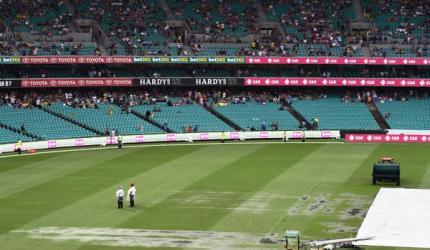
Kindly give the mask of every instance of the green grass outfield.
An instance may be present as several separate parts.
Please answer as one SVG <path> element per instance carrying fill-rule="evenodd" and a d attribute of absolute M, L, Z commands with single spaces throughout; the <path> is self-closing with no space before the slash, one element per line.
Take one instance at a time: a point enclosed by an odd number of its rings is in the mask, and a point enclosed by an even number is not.
<path fill-rule="evenodd" d="M 255 144 L 199 145 L 159 147 L 141 147 L 54 153 L 17 157 L 0 158 L 0 250 L 17 250 L 21 249 L 42 250 L 58 249 L 62 250 L 119 249 L 189 249 L 187 239 L 201 237 L 194 235 L 190 236 L 185 232 L 242 232 L 233 236 L 239 238 L 236 246 L 225 245 L 231 238 L 218 235 L 221 239 L 216 249 L 283 249 L 281 245 L 261 244 L 254 241 L 245 244 L 246 239 L 258 239 L 270 233 L 281 235 L 287 229 L 299 230 L 305 240 L 354 236 L 380 186 L 371 186 L 371 165 L 382 156 L 393 156 L 401 165 L 402 187 L 417 188 L 430 188 L 430 147 L 426 145 L 326 144 L 303 143 L 273 144 Z M 119 185 L 128 186 L 132 181 L 138 188 L 135 208 L 117 209 L 114 194 Z M 146 241 L 132 229 L 143 229 L 152 230 L 154 242 L 169 243 L 169 234 L 183 234 L 184 241 L 172 242 L 178 247 L 144 247 Z M 126 229 L 130 237 L 122 235 L 111 236 L 109 240 L 101 234 L 101 230 Z M 40 233 L 48 227 L 59 227 L 53 232 Z M 129 246 L 112 244 L 115 239 Z M 166 230 L 158 235 L 156 230 Z"/>

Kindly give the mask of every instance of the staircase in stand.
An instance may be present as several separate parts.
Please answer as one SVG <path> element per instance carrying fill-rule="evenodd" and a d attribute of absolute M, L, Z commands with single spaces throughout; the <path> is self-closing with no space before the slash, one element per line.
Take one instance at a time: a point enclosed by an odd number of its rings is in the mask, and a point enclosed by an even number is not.
<path fill-rule="evenodd" d="M 88 125 L 78 121 L 66 116 L 66 115 L 60 113 L 43 107 L 40 107 L 40 109 L 46 112 L 59 118 L 69 122 L 73 124 L 83 128 L 87 130 L 95 133 L 102 136 L 104 135 L 103 131 L 101 131 L 95 128 L 88 126 Z"/>
<path fill-rule="evenodd" d="M 223 115 L 218 112 L 214 109 L 213 108 L 206 105 L 201 105 L 202 107 L 212 114 L 225 123 L 232 128 L 237 131 L 241 131 L 244 129 Z"/>
<path fill-rule="evenodd" d="M 131 113 L 136 116 L 155 126 L 168 133 L 173 133 L 175 132 L 171 129 L 167 127 L 162 126 L 162 125 L 154 120 L 139 112 L 134 110 L 131 110 Z"/>
<path fill-rule="evenodd" d="M 306 121 L 305 122 L 306 129 L 312 129 L 312 126 L 309 121 L 307 121 L 305 117 L 292 107 L 290 106 L 285 106 L 286 110 L 294 117 L 296 118 L 299 124 L 301 124 L 302 121 Z"/>
<path fill-rule="evenodd" d="M 366 103 L 367 106 L 369 110 L 373 117 L 376 121 L 380 127 L 382 129 L 387 130 L 385 129 L 390 129 L 390 127 L 386 120 L 385 120 L 383 116 L 380 112 L 379 110 L 373 102 L 369 102 L 371 103 Z"/>
<path fill-rule="evenodd" d="M 43 138 L 41 137 L 28 132 L 29 131 L 22 131 L 19 129 L 0 122 L 0 127 L 1 127 L 10 131 L 14 132 L 18 134 L 21 134 L 31 138 L 35 140 L 43 140 Z"/>

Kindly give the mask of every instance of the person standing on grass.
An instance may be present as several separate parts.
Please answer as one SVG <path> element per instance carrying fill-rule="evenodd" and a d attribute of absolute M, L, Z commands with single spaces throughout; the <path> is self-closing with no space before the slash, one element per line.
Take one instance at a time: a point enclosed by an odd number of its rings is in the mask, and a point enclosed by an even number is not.
<path fill-rule="evenodd" d="M 23 144 L 21 140 L 18 140 L 16 144 L 15 145 L 15 152 L 16 152 L 20 155 L 22 152 Z"/>
<path fill-rule="evenodd" d="M 118 135 L 117 141 L 118 147 L 118 149 L 122 149 L 123 143 L 123 139 L 122 135 Z"/>
<path fill-rule="evenodd" d="M 136 192 L 136 188 L 134 184 L 131 184 L 129 189 L 127 193 L 127 199 L 128 199 L 130 203 L 130 207 L 134 207 L 135 196 Z"/>
<path fill-rule="evenodd" d="M 122 186 L 120 186 L 116 192 L 116 195 L 118 204 L 118 208 L 121 209 L 123 208 L 123 201 L 124 191 Z"/>
<path fill-rule="evenodd" d="M 226 138 L 225 132 L 222 132 L 220 136 L 221 143 L 225 143 L 224 142 Z"/>

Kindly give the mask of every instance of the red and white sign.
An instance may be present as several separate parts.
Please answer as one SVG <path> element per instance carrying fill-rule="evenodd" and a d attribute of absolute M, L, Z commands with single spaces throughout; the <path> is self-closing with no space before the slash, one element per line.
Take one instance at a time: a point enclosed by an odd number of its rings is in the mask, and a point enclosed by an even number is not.
<path fill-rule="evenodd" d="M 430 134 L 425 135 L 407 134 L 345 134 L 345 142 L 352 143 L 430 143 Z"/>
<path fill-rule="evenodd" d="M 248 64 L 306 64 L 349 65 L 426 65 L 430 64 L 430 58 L 404 58 L 398 57 L 394 58 L 372 57 L 245 57 L 245 63 Z"/>
<path fill-rule="evenodd" d="M 418 78 L 334 78 L 312 77 L 292 77 L 288 78 L 272 77 L 251 77 L 244 79 L 244 85 L 247 86 L 314 86 L 353 87 L 430 87 L 430 79 Z"/>
<path fill-rule="evenodd" d="M 108 86 L 132 86 L 133 82 L 132 78 L 54 78 L 40 78 L 36 79 L 22 79 L 21 83 L 21 87 L 25 88 L 52 87 L 85 87 Z"/>

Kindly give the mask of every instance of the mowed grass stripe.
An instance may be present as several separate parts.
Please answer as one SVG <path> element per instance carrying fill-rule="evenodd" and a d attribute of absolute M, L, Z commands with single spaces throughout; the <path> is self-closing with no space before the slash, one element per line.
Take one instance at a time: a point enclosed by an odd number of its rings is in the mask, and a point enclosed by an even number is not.
<path fill-rule="evenodd" d="M 419 187 L 422 188 L 426 188 L 426 189 L 430 188 L 430 162 L 427 162 L 427 169 L 424 174 L 421 180 Z"/>
<path fill-rule="evenodd" d="M 238 158 L 235 162 L 230 163 L 214 173 L 188 187 L 182 192 L 175 194 L 165 201 L 149 209 L 145 212 L 122 224 L 120 227 L 131 228 L 198 230 L 206 230 L 210 228 L 233 211 L 226 209 L 201 209 L 201 206 L 206 206 L 220 208 L 237 206 L 249 197 L 249 193 L 258 190 L 304 157 L 312 152 L 320 146 L 318 145 L 302 145 L 299 150 L 292 152 L 294 145 L 267 145 L 247 157 Z M 218 158 L 223 158 L 223 155 L 219 155 Z M 289 154 L 286 158 L 282 156 Z"/>
<path fill-rule="evenodd" d="M 377 150 L 363 163 L 345 184 L 352 191 L 362 193 L 371 193 L 375 196 L 381 187 L 398 187 L 391 183 L 379 183 L 375 186 L 371 185 L 372 177 L 373 165 L 383 157 L 386 156 L 394 157 L 396 162 L 400 163 L 401 179 L 401 187 L 408 188 L 417 188 L 428 180 L 425 173 L 428 172 L 430 162 L 429 147 L 426 145 L 422 145 L 418 144 L 413 146 L 405 144 L 384 144 L 379 146 Z M 355 185 L 357 189 L 353 189 Z"/>
<path fill-rule="evenodd" d="M 116 227 L 140 213 L 145 213 L 148 207 L 154 206 L 165 199 L 208 175 L 227 164 L 234 161 L 238 158 L 251 154 L 263 146 L 257 145 L 228 145 L 224 147 L 206 147 L 198 146 L 186 148 L 195 148 L 190 154 L 187 149 L 180 147 L 174 148 L 168 147 L 164 148 L 142 149 L 126 162 L 131 165 L 135 163 L 150 164 L 149 158 L 154 155 L 158 155 L 164 162 L 151 170 L 126 178 L 114 183 L 110 183 L 109 187 L 94 194 L 89 195 L 83 199 L 62 209 L 33 221 L 20 228 L 27 229 L 46 226 L 83 227 Z M 29 244 L 34 245 L 33 250 L 51 249 L 76 249 L 84 244 L 77 242 L 56 242 L 23 238 L 25 236 L 15 233 L 11 233 L 0 237 L 0 242 L 12 249 L 24 249 Z M 125 185 L 133 181 L 137 184 L 138 190 L 136 201 L 137 207 L 133 209 L 126 208 L 122 210 L 116 209 L 114 194 L 118 185 Z M 183 155 L 171 160 L 168 156 L 171 150 Z M 110 173 L 115 174 L 116 170 Z M 223 157 L 219 157 L 222 153 Z"/>
<path fill-rule="evenodd" d="M 80 154 L 74 159 L 74 163 L 63 162 L 69 164 L 72 169 L 74 164 L 78 169 L 80 164 L 90 163 L 85 168 L 67 175 L 57 178 L 0 200 L 0 234 L 6 233 L 39 218 L 50 214 L 62 208 L 66 207 L 106 188 L 111 186 L 115 183 L 162 164 L 167 160 L 174 159 L 197 149 L 189 147 L 180 151 L 169 150 L 161 156 L 158 149 L 146 149 L 145 165 L 140 161 L 139 156 L 143 152 L 139 150 L 115 151 L 111 151 L 107 162 L 101 161 L 93 166 L 91 158 L 86 161 L 85 154 Z M 89 219 L 82 215 L 81 216 L 78 210 L 73 213 L 83 221 Z M 53 164 L 57 166 L 58 162 L 54 160 Z M 134 158 L 134 165 L 129 163 Z M 64 217 L 69 217 L 69 214 L 63 214 Z M 0 193 L 2 193 L 3 186 Z"/>
<path fill-rule="evenodd" d="M 28 157 L 12 157 L 8 158 L 0 157 L 0 176 L 5 172 L 27 166 L 28 165 L 33 164 L 37 162 L 45 161 L 58 156 L 58 154 L 50 154 L 47 158 L 43 155 L 32 155 Z"/>
<path fill-rule="evenodd" d="M 106 152 L 100 152 L 96 154 L 88 151 L 80 154 L 67 153 L 54 155 L 44 158 L 38 156 L 33 158 L 31 157 L 21 157 L 15 159 L 15 166 L 19 166 L 11 170 L 0 174 L 0 199 L 7 197 L 34 187 L 69 174 L 100 164 L 106 165 L 110 161 L 123 155 L 130 153 L 125 151 L 112 153 Z M 6 158 L 4 159 L 0 159 L 1 164 L 6 164 L 3 162 L 10 162 L 10 159 Z"/>
<path fill-rule="evenodd" d="M 359 144 L 355 145 L 342 145 L 345 147 L 336 147 L 339 145 L 327 145 L 321 156 L 307 162 L 302 163 L 303 165 L 304 173 L 297 175 L 293 173 L 288 179 L 289 184 L 287 190 L 292 189 L 296 198 L 293 204 L 283 203 L 289 210 L 285 212 L 285 217 L 280 220 L 271 231 L 281 234 L 287 229 L 293 229 L 301 231 L 304 237 L 310 239 L 348 237 L 355 236 L 349 231 L 341 232 L 342 227 L 355 226 L 350 224 L 350 219 L 342 219 L 342 216 L 348 215 L 346 209 L 356 200 L 362 202 L 370 202 L 371 197 L 359 197 L 350 190 L 344 188 L 344 184 L 348 182 L 351 177 L 374 152 L 378 149 L 379 145 L 370 145 Z M 325 206 L 319 206 L 319 208 L 312 209 L 313 206 L 318 206 L 319 200 L 325 200 Z M 301 187 L 299 182 L 293 182 L 298 176 L 302 176 Z M 303 201 L 303 197 L 308 197 L 309 201 Z M 297 212 L 290 214 L 293 210 L 297 210 Z M 307 167 L 309 164 L 313 167 Z"/>
<path fill-rule="evenodd" d="M 305 157 L 269 183 L 260 189 L 255 194 L 237 207 L 242 209 L 237 209 L 222 220 L 218 221 L 211 229 L 217 231 L 227 231 L 225 230 L 252 232 L 261 234 L 272 233 L 277 233 L 280 235 L 287 229 L 296 229 L 308 234 L 317 233 L 313 230 L 315 223 L 312 217 L 302 218 L 299 216 L 288 216 L 289 209 L 300 201 L 300 196 L 314 197 L 324 193 L 338 192 L 339 184 L 346 181 L 377 146 L 361 145 L 342 146 L 334 145 L 323 145 Z M 261 211 L 252 211 L 253 207 L 261 209 Z M 289 157 L 292 152 L 283 157 Z M 308 207 L 302 207 L 303 211 Z"/>

